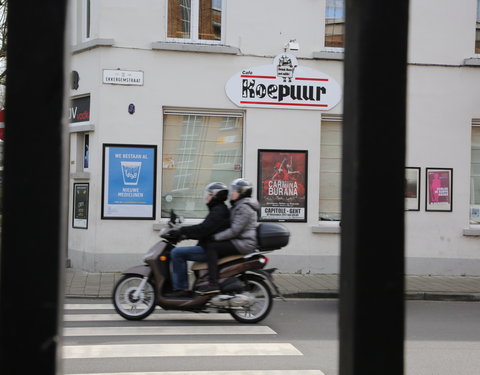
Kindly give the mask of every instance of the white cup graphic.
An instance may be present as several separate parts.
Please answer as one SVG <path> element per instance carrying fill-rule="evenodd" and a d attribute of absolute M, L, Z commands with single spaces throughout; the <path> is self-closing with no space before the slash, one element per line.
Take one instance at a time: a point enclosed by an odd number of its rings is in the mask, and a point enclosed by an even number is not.
<path fill-rule="evenodd" d="M 125 185 L 137 185 L 139 180 L 140 173 L 142 162 L 122 161 L 121 160 L 121 165 L 122 171 L 123 181 Z"/>

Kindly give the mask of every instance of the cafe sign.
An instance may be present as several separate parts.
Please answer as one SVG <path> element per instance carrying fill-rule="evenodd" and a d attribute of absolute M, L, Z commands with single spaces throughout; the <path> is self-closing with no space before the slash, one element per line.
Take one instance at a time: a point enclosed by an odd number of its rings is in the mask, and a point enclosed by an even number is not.
<path fill-rule="evenodd" d="M 228 80 L 225 87 L 228 98 L 236 105 L 242 107 L 278 108 L 317 110 L 330 110 L 341 101 L 341 87 L 334 79 L 322 72 L 306 67 L 299 66 L 296 57 L 287 53 L 282 53 L 274 58 L 273 64 L 249 68 L 237 73 Z"/>

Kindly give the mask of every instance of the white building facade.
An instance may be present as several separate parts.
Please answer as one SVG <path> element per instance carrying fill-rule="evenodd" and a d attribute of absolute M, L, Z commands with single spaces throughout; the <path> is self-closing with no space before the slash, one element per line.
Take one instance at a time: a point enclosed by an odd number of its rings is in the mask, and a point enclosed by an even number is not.
<path fill-rule="evenodd" d="M 342 0 L 262 0 L 71 0 L 72 83 L 69 108 L 70 166 L 68 257 L 72 267 L 92 271 L 117 271 L 140 262 L 143 255 L 158 239 L 159 230 L 173 208 L 188 224 L 198 223 L 206 213 L 202 188 L 212 180 L 227 183 L 240 176 L 252 181 L 262 205 L 262 220 L 280 221 L 291 231 L 290 245 L 271 254 L 270 261 L 280 272 L 331 273 L 339 272 L 341 202 L 340 197 L 341 172 L 342 92 L 349 85 L 343 81 L 343 39 L 344 9 Z M 411 0 L 408 67 L 406 192 L 406 269 L 408 274 L 480 275 L 480 80 L 480 50 L 476 50 L 477 0 Z M 375 202 L 375 189 L 388 189 L 388 181 L 382 181 L 382 171 L 378 171 L 378 181 L 372 182 L 372 209 L 378 210 L 378 220 L 388 220 L 388 202 Z"/>

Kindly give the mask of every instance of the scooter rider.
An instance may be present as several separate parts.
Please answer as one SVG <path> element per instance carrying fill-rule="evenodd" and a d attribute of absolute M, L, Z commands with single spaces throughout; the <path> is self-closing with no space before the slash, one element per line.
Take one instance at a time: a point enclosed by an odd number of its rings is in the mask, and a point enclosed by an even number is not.
<path fill-rule="evenodd" d="M 238 254 L 247 254 L 253 252 L 257 246 L 257 233 L 256 233 L 258 213 L 260 207 L 258 201 L 252 197 L 253 186 L 250 182 L 242 178 L 238 178 L 231 182 L 230 202 L 232 206 L 230 213 L 230 227 L 214 235 L 213 237 L 215 241 L 206 243 L 206 248 L 209 276 L 209 284 L 198 287 L 197 292 L 201 294 L 207 294 L 218 293 L 220 290 L 218 283 L 218 269 L 217 262 L 218 258 Z"/>
<path fill-rule="evenodd" d="M 212 241 L 212 235 L 224 230 L 229 227 L 230 212 L 225 203 L 228 196 L 228 187 L 221 182 L 212 182 L 205 187 L 205 199 L 209 212 L 202 223 L 195 225 L 181 227 L 177 229 L 172 229 L 168 234 L 176 237 L 192 239 L 198 239 L 197 246 L 179 247 L 172 250 L 171 255 L 171 261 L 172 267 L 171 272 L 172 278 L 173 292 L 167 295 L 173 297 L 185 297 L 190 295 L 189 290 L 187 268 L 187 261 L 206 261 L 207 257 L 205 249 L 207 242 Z"/>

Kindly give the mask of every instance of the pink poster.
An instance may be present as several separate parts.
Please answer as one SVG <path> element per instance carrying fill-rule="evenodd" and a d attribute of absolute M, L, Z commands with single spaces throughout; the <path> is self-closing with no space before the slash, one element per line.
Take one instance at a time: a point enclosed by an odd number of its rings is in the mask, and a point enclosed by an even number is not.
<path fill-rule="evenodd" d="M 427 195 L 426 207 L 427 211 L 451 211 L 452 195 L 452 169 L 431 169 L 427 168 Z"/>

